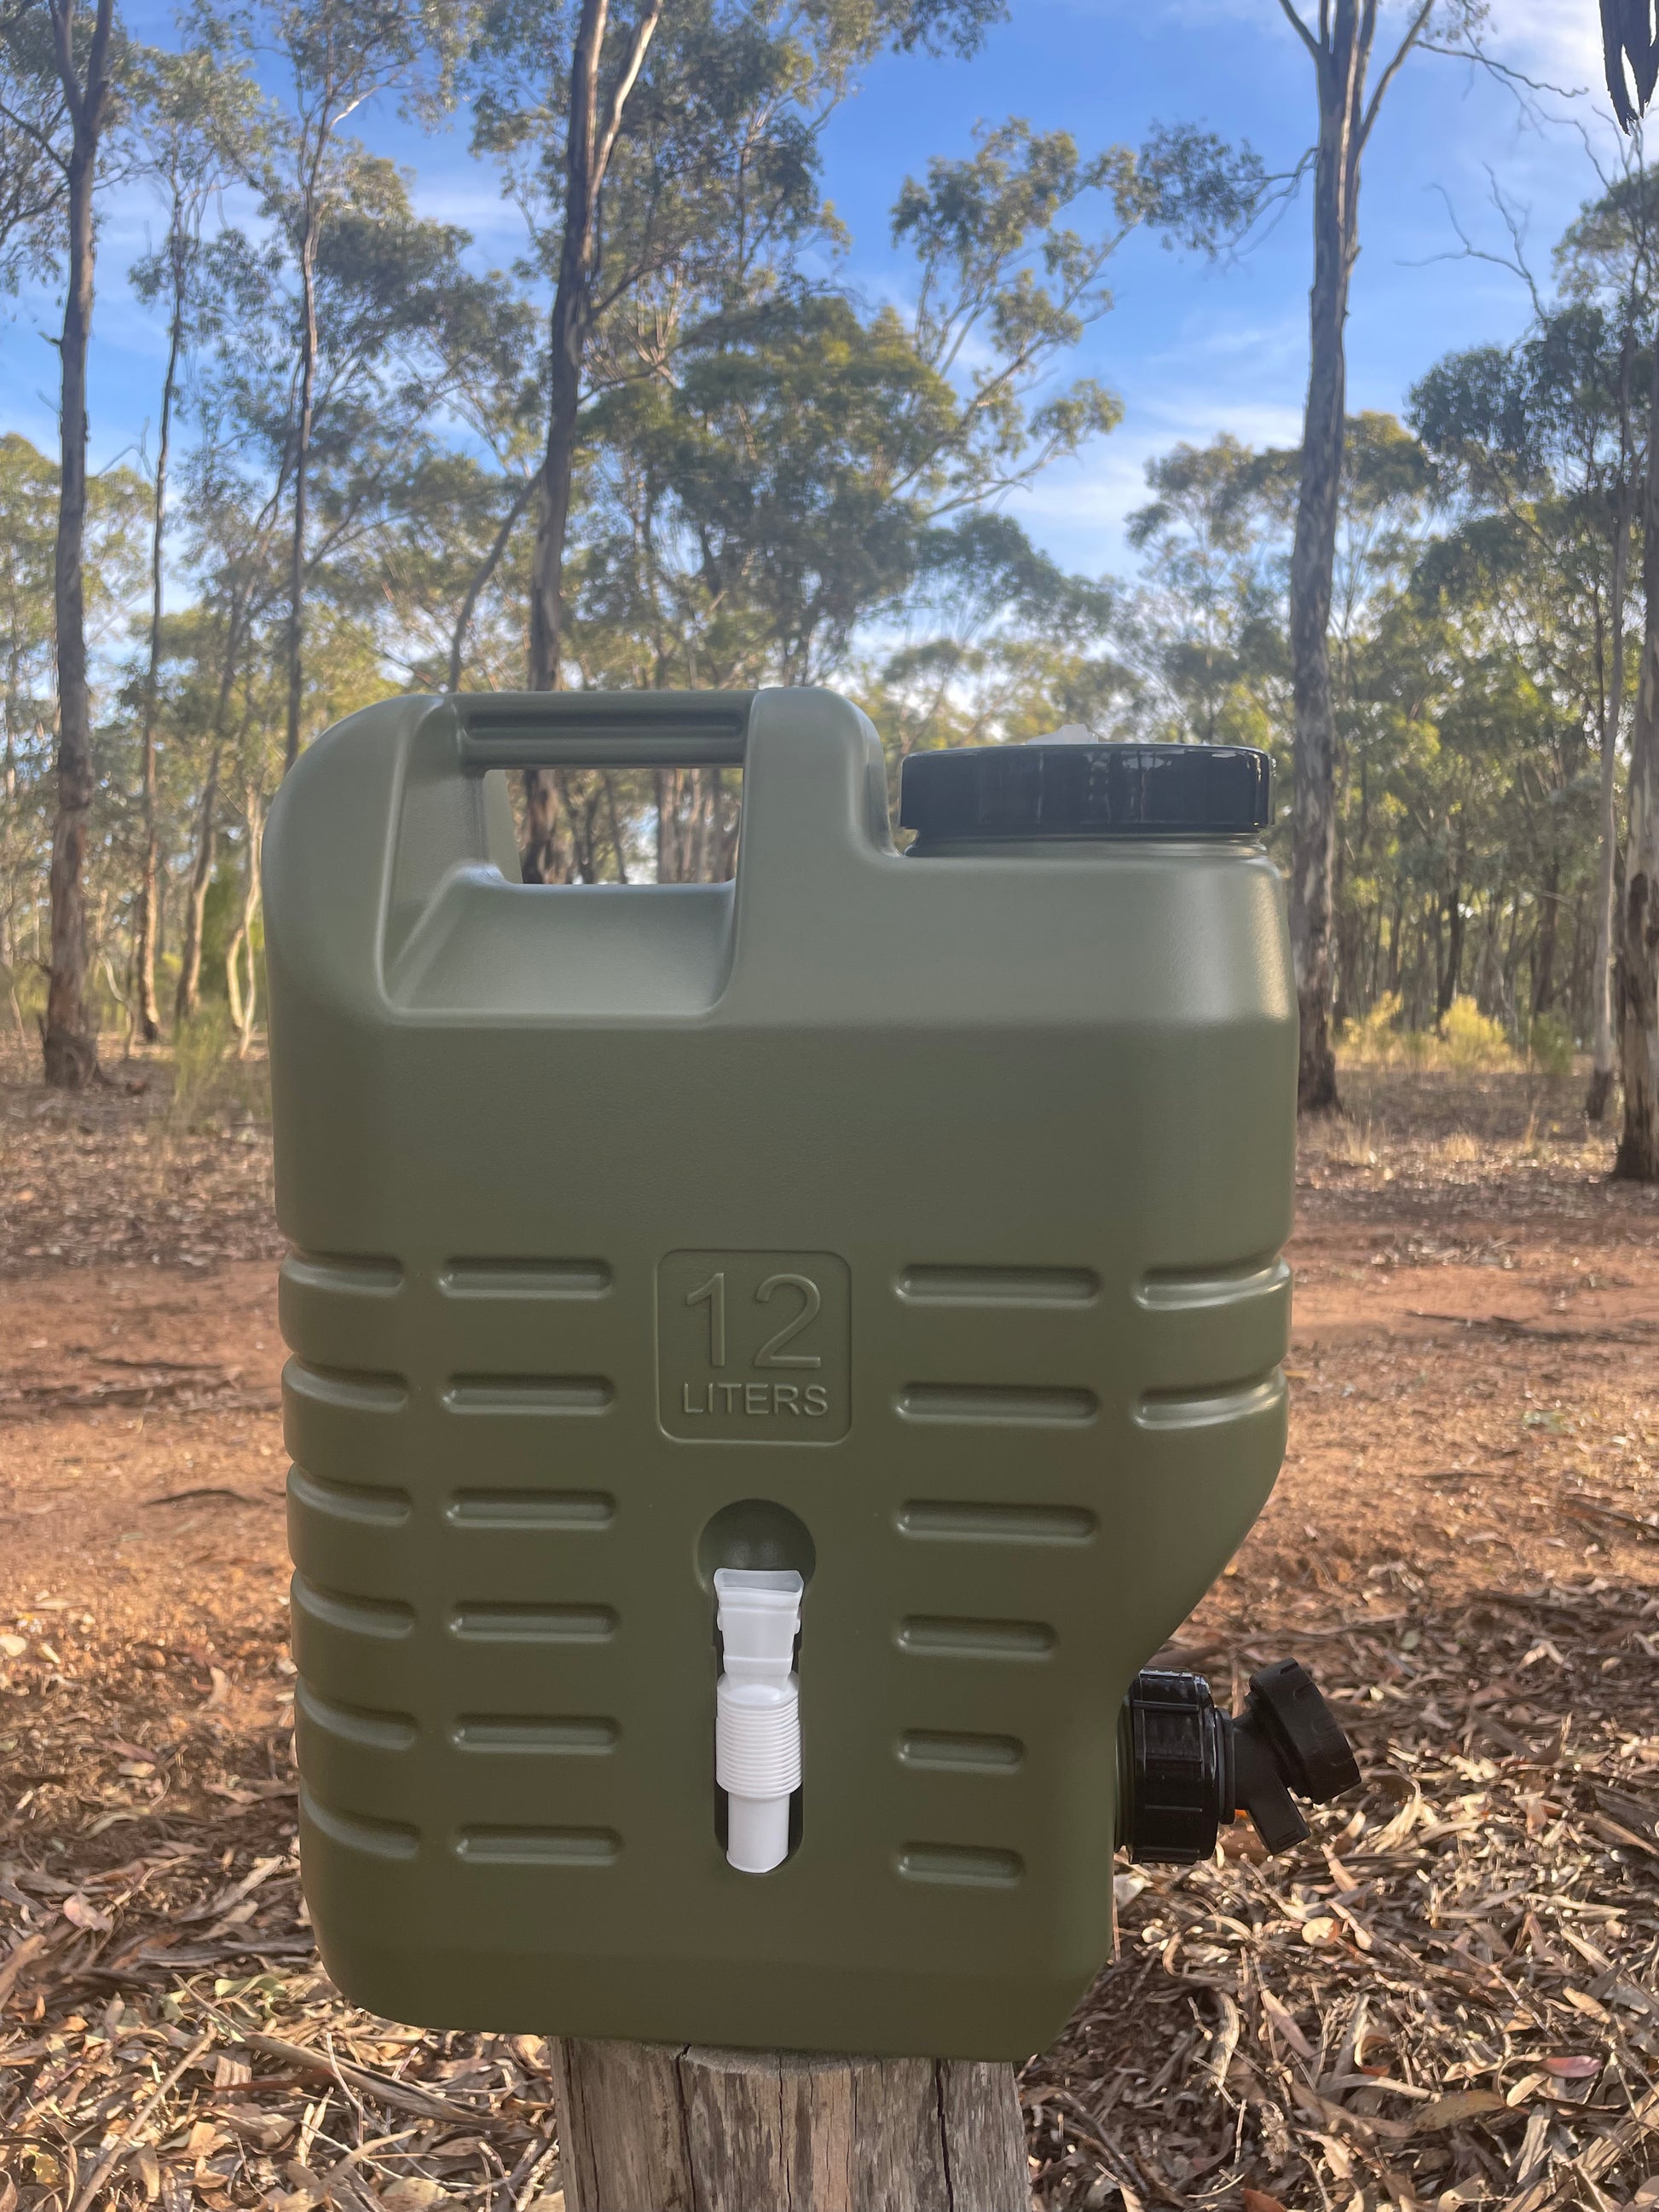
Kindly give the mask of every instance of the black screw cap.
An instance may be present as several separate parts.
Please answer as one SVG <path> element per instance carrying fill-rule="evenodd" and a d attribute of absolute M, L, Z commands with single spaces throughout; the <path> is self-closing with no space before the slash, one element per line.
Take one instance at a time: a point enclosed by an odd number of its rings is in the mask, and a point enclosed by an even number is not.
<path fill-rule="evenodd" d="M 1066 838 L 1130 836 L 1256 835 L 1273 820 L 1273 769 L 1269 756 L 1254 748 L 1176 744 L 1038 743 L 912 753 L 903 763 L 899 818 L 925 846 L 959 840 Z"/>
<path fill-rule="evenodd" d="M 1310 1832 L 1290 1793 L 1325 1802 L 1358 1784 L 1360 1778 L 1352 1747 L 1311 1678 L 1298 1662 L 1286 1659 L 1255 1674 L 1243 1713 L 1234 1718 L 1217 1711 L 1206 1683 L 1196 1675 L 1150 1670 L 1137 1676 L 1125 1704 L 1127 1814 L 1125 1840 L 1137 1862 L 1192 1864 L 1212 1852 L 1219 1827 L 1243 1812 L 1251 1819 L 1268 1851 L 1279 1854 L 1306 1838 Z"/>
<path fill-rule="evenodd" d="M 1207 1683 L 1200 1675 L 1147 1670 L 1137 1676 L 1126 1703 L 1132 1796 L 1129 1845 L 1137 1861 L 1176 1864 L 1195 1863 L 1213 1853 L 1224 1806 L 1231 1804 L 1231 1723 L 1215 1707 Z"/>

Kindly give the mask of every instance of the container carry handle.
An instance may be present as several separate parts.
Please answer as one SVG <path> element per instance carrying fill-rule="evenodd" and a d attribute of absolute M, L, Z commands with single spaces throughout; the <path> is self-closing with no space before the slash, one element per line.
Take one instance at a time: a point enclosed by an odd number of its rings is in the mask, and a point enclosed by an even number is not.
<path fill-rule="evenodd" d="M 568 692 L 459 695 L 449 701 L 456 717 L 460 763 L 466 773 L 534 768 L 741 766 L 744 761 L 753 691 Z"/>

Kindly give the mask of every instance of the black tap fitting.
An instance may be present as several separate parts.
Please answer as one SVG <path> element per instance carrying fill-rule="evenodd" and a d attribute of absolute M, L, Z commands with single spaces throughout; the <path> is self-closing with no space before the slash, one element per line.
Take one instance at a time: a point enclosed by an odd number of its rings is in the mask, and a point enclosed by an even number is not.
<path fill-rule="evenodd" d="M 1137 1675 L 1125 1704 L 1126 1801 L 1124 1839 L 1133 1858 L 1142 1863 L 1194 1863 L 1212 1854 L 1219 1829 L 1243 1812 L 1251 1819 L 1269 1853 L 1283 1852 L 1306 1838 L 1310 1832 L 1290 1793 L 1318 1802 L 1328 1802 L 1361 1779 L 1350 1744 L 1310 1676 L 1297 1661 L 1284 1659 L 1254 1674 L 1243 1713 L 1232 1717 L 1216 1707 L 1206 1682 L 1198 1675 L 1150 1670 Z"/>

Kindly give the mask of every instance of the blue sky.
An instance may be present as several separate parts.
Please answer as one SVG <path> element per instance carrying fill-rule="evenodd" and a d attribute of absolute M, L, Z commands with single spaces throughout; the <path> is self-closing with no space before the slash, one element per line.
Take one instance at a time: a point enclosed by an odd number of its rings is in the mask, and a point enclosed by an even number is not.
<path fill-rule="evenodd" d="M 966 153 L 975 124 L 1021 114 L 1039 128 L 1066 127 L 1085 150 L 1142 137 L 1152 122 L 1190 119 L 1253 143 L 1274 169 L 1291 167 L 1312 135 L 1311 66 L 1274 0 L 1014 0 L 1012 21 L 969 63 L 885 58 L 828 128 L 824 185 L 853 232 L 850 275 L 871 299 L 901 295 L 908 272 L 888 242 L 887 213 L 900 183 L 933 155 Z M 1557 120 L 1538 128 L 1498 82 L 1434 55 L 1414 57 L 1390 95 L 1367 160 L 1349 346 L 1350 406 L 1399 409 L 1414 378 L 1446 349 L 1517 334 L 1528 313 L 1524 288 L 1505 270 L 1458 258 L 1448 199 L 1472 238 L 1495 249 L 1508 244 L 1489 198 L 1492 177 L 1527 218 L 1533 265 L 1547 279 L 1551 245 L 1596 180 L 1577 124 L 1608 158 L 1613 136 L 1599 82 L 1594 0 L 1493 0 L 1491 49 L 1513 68 L 1589 95 L 1540 101 Z M 1144 463 L 1182 438 L 1201 441 L 1224 429 L 1253 444 L 1295 442 L 1304 378 L 1310 216 L 1306 193 L 1237 264 L 1215 269 L 1136 239 L 1115 264 L 1115 310 L 1091 331 L 1073 366 L 1108 382 L 1125 403 L 1121 427 L 1018 499 L 1013 511 L 1058 558 L 1088 573 L 1131 567 L 1121 525 L 1144 495 Z M 162 341 L 126 288 L 124 270 L 155 218 L 142 193 L 131 189 L 106 202 L 89 401 L 94 465 L 132 448 L 155 413 Z M 462 130 L 424 137 L 388 110 L 364 115 L 362 136 L 416 171 L 420 206 L 473 231 L 480 260 L 501 266 L 520 247 L 518 217 L 501 198 L 494 172 L 469 160 Z M 0 331 L 0 424 L 49 446 L 56 437 L 50 302 L 25 299 Z M 166 40 L 168 13 L 152 0 L 137 0 L 128 18 L 138 36 Z"/>

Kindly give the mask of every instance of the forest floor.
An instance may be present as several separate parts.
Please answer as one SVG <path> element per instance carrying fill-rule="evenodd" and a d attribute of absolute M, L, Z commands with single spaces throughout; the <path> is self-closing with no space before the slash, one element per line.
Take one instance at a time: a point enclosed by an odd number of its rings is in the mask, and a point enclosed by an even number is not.
<path fill-rule="evenodd" d="M 1300 1176 L 1291 1457 L 1269 1510 L 1175 1648 L 1228 1692 L 1261 1660 L 1292 1653 L 1313 1664 L 1361 1747 L 1364 1793 L 1317 1816 L 1314 1844 L 1268 1863 L 1233 1832 L 1213 1866 L 1119 1874 L 1121 1954 L 1023 2084 L 1042 2205 L 1371 2209 L 1659 2205 L 1659 1196 L 1607 1182 L 1610 1146 L 1578 1118 L 1579 1079 L 1348 1072 L 1349 1116 L 1306 1137 Z M 0 2212 L 135 2205 L 556 2209 L 546 2051 L 538 2039 L 419 2035 L 346 2008 L 313 1954 L 296 1875 L 269 1147 L 257 1066 L 209 1074 L 177 1102 L 159 1062 L 142 1095 L 48 1097 L 16 1059 L 0 1064 Z"/>

